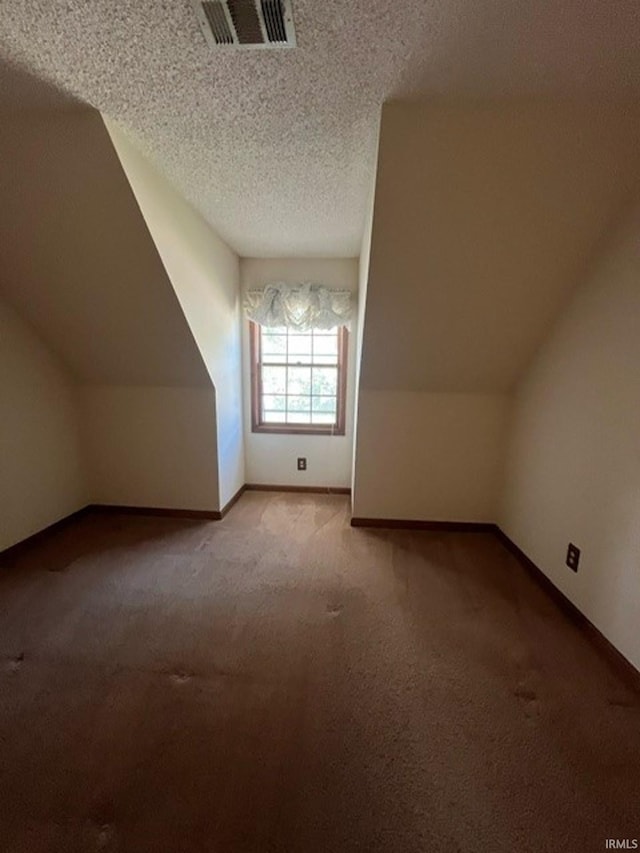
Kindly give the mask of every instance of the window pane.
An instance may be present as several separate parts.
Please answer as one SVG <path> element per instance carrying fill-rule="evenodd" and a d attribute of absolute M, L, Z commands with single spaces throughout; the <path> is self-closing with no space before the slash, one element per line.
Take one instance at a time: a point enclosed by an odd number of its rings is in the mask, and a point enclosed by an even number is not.
<path fill-rule="evenodd" d="M 262 385 L 264 394 L 282 394 L 286 393 L 286 376 L 287 368 L 278 366 L 263 366 L 262 371 Z"/>
<path fill-rule="evenodd" d="M 330 428 L 337 425 L 339 403 L 337 395 L 340 378 L 339 354 L 342 330 L 336 328 L 329 330 L 312 331 L 304 333 L 284 328 L 258 327 L 261 361 L 256 376 L 260 393 L 258 420 L 266 425 L 280 426 L 287 430 L 287 424 L 294 430 L 296 426 L 314 426 Z"/>
<path fill-rule="evenodd" d="M 287 423 L 292 424 L 296 423 L 301 424 L 307 424 L 311 423 L 311 412 L 289 412 L 286 419 Z"/>
<path fill-rule="evenodd" d="M 335 425 L 336 421 L 335 414 L 319 413 L 312 413 L 312 423 L 315 424 L 331 425 Z"/>
<path fill-rule="evenodd" d="M 291 354 L 291 352 L 288 357 L 288 363 L 293 366 L 311 366 L 312 362 L 312 355 Z"/>
<path fill-rule="evenodd" d="M 286 354 L 287 340 L 285 335 L 278 335 L 269 330 L 263 330 L 262 337 L 262 354 L 266 361 L 272 360 L 267 356 L 276 355 L 282 355 Z"/>
<path fill-rule="evenodd" d="M 314 395 L 336 395 L 337 391 L 337 369 L 326 367 L 313 367 L 313 378 L 312 387 Z"/>
<path fill-rule="evenodd" d="M 311 356 L 312 348 L 312 338 L 311 334 L 300 335 L 298 334 L 291 334 L 289 337 L 289 353 L 290 357 L 297 356 L 307 356 L 308 359 Z"/>
<path fill-rule="evenodd" d="M 269 411 L 282 412 L 286 411 L 286 396 L 282 395 L 278 396 L 270 395 L 263 395 L 263 409 Z"/>
<path fill-rule="evenodd" d="M 312 397 L 312 411 L 315 413 L 328 413 L 335 414 L 336 410 L 336 397 Z"/>
<path fill-rule="evenodd" d="M 288 399 L 288 403 L 287 408 L 288 412 L 309 412 L 311 409 L 311 397 L 307 396 L 290 396 Z"/>
<path fill-rule="evenodd" d="M 287 393 L 291 395 L 311 395 L 311 367 L 290 367 L 288 370 L 288 380 Z"/>
<path fill-rule="evenodd" d="M 330 336 L 322 336 L 314 335 L 314 355 L 318 356 L 323 355 L 325 356 L 330 355 L 334 355 L 334 362 L 337 358 L 338 350 L 338 342 L 337 335 L 333 334 Z"/>

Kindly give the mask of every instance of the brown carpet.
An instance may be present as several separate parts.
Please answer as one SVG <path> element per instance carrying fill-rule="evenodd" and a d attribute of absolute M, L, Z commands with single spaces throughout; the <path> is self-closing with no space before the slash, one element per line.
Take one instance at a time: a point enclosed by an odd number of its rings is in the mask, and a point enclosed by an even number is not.
<path fill-rule="evenodd" d="M 640 837 L 640 699 L 491 535 L 351 530 L 345 497 L 247 493 L 224 521 L 207 523 L 123 516 L 88 516 L 33 547 L 0 575 L 0 851 L 126 851 L 294 853 L 505 851 L 602 851 L 607 838 Z"/>

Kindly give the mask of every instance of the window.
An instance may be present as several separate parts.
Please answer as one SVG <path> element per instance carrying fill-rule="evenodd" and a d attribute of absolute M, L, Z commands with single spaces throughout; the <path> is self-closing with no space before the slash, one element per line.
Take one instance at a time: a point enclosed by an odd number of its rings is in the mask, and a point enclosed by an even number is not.
<path fill-rule="evenodd" d="M 283 328 L 269 328 L 250 322 L 252 401 L 252 428 L 254 432 L 262 432 L 345 435 L 346 360 L 349 331 L 343 326 L 329 330 L 313 330 L 305 332 Z"/>

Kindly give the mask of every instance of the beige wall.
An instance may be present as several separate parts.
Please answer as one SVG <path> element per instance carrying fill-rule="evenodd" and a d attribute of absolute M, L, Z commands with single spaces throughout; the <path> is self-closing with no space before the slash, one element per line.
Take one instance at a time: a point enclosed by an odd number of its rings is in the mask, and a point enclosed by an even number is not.
<path fill-rule="evenodd" d="M 496 521 L 504 466 L 504 447 L 512 387 L 533 356 L 550 324 L 562 309 L 629 193 L 640 187 L 640 112 L 620 108 L 529 100 L 475 101 L 435 99 L 420 103 L 387 103 L 382 112 L 370 253 L 364 241 L 360 272 L 366 279 L 366 306 L 362 345 L 354 471 L 353 511 L 357 516 L 435 520 Z"/>
<path fill-rule="evenodd" d="M 244 349 L 244 399 L 245 421 L 246 481 L 255 484 L 350 487 L 353 439 L 355 372 L 358 325 L 356 317 L 351 325 L 348 358 L 346 430 L 345 436 L 313 436 L 264 434 L 251 432 L 250 371 L 248 325 L 245 317 L 243 321 Z M 357 312 L 358 264 L 357 259 L 327 259 L 295 258 L 291 259 L 242 259 L 241 264 L 241 280 L 243 290 L 262 286 L 271 281 L 299 282 L 309 281 L 337 289 L 344 288 L 354 292 L 354 308 Z M 307 457 L 307 471 L 299 472 L 296 468 L 296 461 L 299 456 Z"/>
<path fill-rule="evenodd" d="M 105 122 L 144 217 L 215 387 L 218 479 L 220 507 L 224 506 L 245 482 L 242 420 L 239 258 L 193 207 L 158 173 L 118 127 L 105 116 Z"/>
<path fill-rule="evenodd" d="M 27 325 L 4 302 L 0 303 L 0 550 L 10 546 L 78 509 L 86 503 L 87 493 L 83 477 L 77 417 L 77 398 L 70 374 Z"/>
<path fill-rule="evenodd" d="M 219 509 L 216 458 L 216 432 L 214 390 L 181 388 L 92 386 L 80 388 L 80 405 L 83 441 L 92 503 L 211 511 Z"/>
<path fill-rule="evenodd" d="M 543 346 L 517 391 L 501 526 L 519 546 L 636 667 L 640 667 L 640 385 L 640 211 L 636 210 L 623 226 Z M 576 575 L 564 565 L 569 540 L 582 549 L 581 564 Z"/>
<path fill-rule="evenodd" d="M 585 263 L 630 191 L 640 186 L 640 112 L 625 105 L 617 108 L 521 100 L 465 102 L 438 99 L 424 103 L 387 103 L 382 113 L 361 378 L 362 387 L 380 390 L 507 393 L 538 347 L 543 335 L 583 275 Z"/>
<path fill-rule="evenodd" d="M 29 319 L 42 337 L 62 357 L 82 387 L 78 387 L 87 489 L 83 501 L 215 510 L 219 508 L 216 431 L 220 428 L 228 447 L 227 433 L 216 419 L 215 395 L 211 378 L 102 119 L 96 111 L 86 109 L 36 110 L 1 116 L 0 129 L 0 175 L 4 192 L 0 209 L 0 271 L 0 287 L 22 315 Z M 36 468 L 45 450 L 51 457 L 46 470 L 57 470 L 62 490 L 75 469 L 62 463 L 70 453 L 56 453 L 52 438 L 33 450 Z M 25 476 L 34 502 L 47 500 L 51 485 L 45 476 L 41 486 Z M 78 427 L 74 422 L 63 442 L 60 416 L 51 426 L 62 447 L 74 441 Z M 237 258 L 227 249 L 231 283 L 237 289 Z M 176 199 L 170 199 L 176 216 L 184 216 Z M 175 244 L 182 247 L 180 228 L 175 227 Z M 239 376 L 239 336 L 236 332 L 236 362 Z M 242 478 L 234 472 L 226 482 Z"/>
<path fill-rule="evenodd" d="M 502 483 L 502 462 L 509 404 L 508 396 L 473 394 L 430 394 L 417 392 L 373 391 L 361 388 L 359 393 L 358 438 L 356 449 L 356 474 L 353 498 L 353 515 L 359 517 L 423 520 L 494 522 Z"/>
<path fill-rule="evenodd" d="M 86 108 L 82 110 L 36 111 L 0 116 L 0 184 L 3 192 L 0 207 L 0 288 L 11 303 L 82 382 L 104 384 L 210 387 L 209 376 L 99 113 Z"/>

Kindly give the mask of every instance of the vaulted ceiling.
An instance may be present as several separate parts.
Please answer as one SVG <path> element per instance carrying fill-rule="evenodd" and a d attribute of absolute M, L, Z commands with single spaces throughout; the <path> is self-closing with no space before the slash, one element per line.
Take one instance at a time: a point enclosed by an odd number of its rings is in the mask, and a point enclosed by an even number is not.
<path fill-rule="evenodd" d="M 383 108 L 379 149 L 361 372 L 362 388 L 444 392 L 506 392 L 512 388 L 575 287 L 579 285 L 598 258 L 629 203 L 640 195 L 640 110 L 593 104 L 557 104 L 525 99 L 481 102 L 437 99 L 428 103 L 390 102 Z"/>
<path fill-rule="evenodd" d="M 380 108 L 385 99 L 421 95 L 473 94 L 500 96 L 531 93 L 558 96 L 636 98 L 640 93 L 640 13 L 636 0 L 564 0 L 560 2 L 508 0 L 293 0 L 298 47 L 289 51 L 212 51 L 203 39 L 189 0 L 3 0 L 0 22 L 0 57 L 36 73 L 114 118 L 228 242 L 242 255 L 358 255 L 369 191 L 373 177 Z"/>
<path fill-rule="evenodd" d="M 59 109 L 0 115 L 0 294 L 11 302 L 61 358 L 78 380 L 95 384 L 210 387 L 212 382 L 100 115 L 93 110 Z M 31 105 L 61 106 L 55 94 L 12 75 L 12 90 L 22 92 Z"/>

